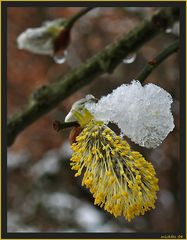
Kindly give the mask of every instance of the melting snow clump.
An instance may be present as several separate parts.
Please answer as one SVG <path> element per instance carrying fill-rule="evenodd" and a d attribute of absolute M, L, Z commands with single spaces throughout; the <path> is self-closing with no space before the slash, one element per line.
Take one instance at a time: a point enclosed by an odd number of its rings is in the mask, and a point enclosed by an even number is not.
<path fill-rule="evenodd" d="M 144 86 L 143 87 L 139 81 L 134 80 L 129 84 L 124 84 L 116 89 L 110 94 L 101 98 L 97 103 L 90 103 L 86 104 L 87 109 L 92 113 L 97 120 L 105 121 L 105 123 L 112 122 L 118 125 L 121 130 L 122 134 L 128 137 L 133 141 L 141 146 L 149 148 L 156 148 L 166 137 L 174 128 L 174 122 L 173 117 L 171 111 L 171 104 L 173 101 L 171 95 L 166 91 L 160 87 L 151 83 Z"/>

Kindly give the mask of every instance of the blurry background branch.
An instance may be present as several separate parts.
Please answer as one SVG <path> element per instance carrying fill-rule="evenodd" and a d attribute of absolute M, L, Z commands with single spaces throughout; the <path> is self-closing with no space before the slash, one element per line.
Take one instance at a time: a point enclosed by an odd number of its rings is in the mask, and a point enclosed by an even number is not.
<path fill-rule="evenodd" d="M 179 8 L 172 7 L 170 8 L 164 8 L 157 13 L 149 20 L 145 21 L 141 24 L 117 41 L 109 45 L 100 52 L 96 54 L 85 63 L 81 64 L 78 68 L 70 72 L 57 82 L 49 85 L 44 85 L 32 94 L 26 107 L 20 112 L 16 114 L 10 119 L 8 120 L 7 137 L 7 143 L 10 147 L 18 134 L 28 126 L 30 125 L 42 116 L 51 110 L 59 103 L 81 87 L 89 83 L 95 78 L 104 73 L 111 73 L 121 62 L 128 54 L 139 49 L 145 43 L 161 31 L 164 31 L 168 27 L 172 25 L 175 21 L 179 19 Z"/>

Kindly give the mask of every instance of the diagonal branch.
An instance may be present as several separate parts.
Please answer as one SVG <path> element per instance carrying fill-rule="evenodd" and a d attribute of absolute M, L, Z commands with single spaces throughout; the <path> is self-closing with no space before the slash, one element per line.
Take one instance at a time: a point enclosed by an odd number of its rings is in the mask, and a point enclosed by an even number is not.
<path fill-rule="evenodd" d="M 10 147 L 18 134 L 42 116 L 51 110 L 64 99 L 83 86 L 91 82 L 93 79 L 106 72 L 111 73 L 121 62 L 128 54 L 139 49 L 144 44 L 162 30 L 163 31 L 170 25 L 179 19 L 179 8 L 175 7 L 171 7 L 167 8 L 163 8 L 149 20 L 145 21 L 127 34 L 117 41 L 111 44 L 88 60 L 87 62 L 82 64 L 77 68 L 70 72 L 58 82 L 43 86 L 40 88 L 30 96 L 28 103 L 24 109 L 8 120 L 7 137 L 7 143 Z"/>
<path fill-rule="evenodd" d="M 179 48 L 179 42 L 177 39 L 177 41 L 173 43 L 159 53 L 156 57 L 149 61 L 137 77 L 136 79 L 143 83 L 145 80 L 160 63 L 161 63 L 172 54 L 176 52 Z"/>

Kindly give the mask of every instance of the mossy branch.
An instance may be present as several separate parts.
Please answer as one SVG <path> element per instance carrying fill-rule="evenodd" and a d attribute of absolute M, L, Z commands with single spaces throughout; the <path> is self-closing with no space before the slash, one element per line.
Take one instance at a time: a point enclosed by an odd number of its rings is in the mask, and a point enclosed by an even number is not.
<path fill-rule="evenodd" d="M 7 145 L 11 146 L 18 134 L 42 116 L 47 113 L 63 100 L 69 96 L 74 92 L 90 82 L 100 75 L 107 72 L 110 73 L 114 70 L 129 53 L 136 51 L 144 44 L 160 32 L 164 30 L 178 19 L 180 12 L 178 7 L 169 7 L 167 8 L 163 8 L 150 19 L 145 21 L 128 33 L 127 35 L 123 36 L 118 40 L 108 46 L 100 52 L 96 54 L 85 63 L 81 64 L 78 68 L 74 69 L 57 82 L 43 86 L 34 92 L 30 97 L 28 103 L 22 111 L 16 114 L 8 120 L 7 131 Z"/>

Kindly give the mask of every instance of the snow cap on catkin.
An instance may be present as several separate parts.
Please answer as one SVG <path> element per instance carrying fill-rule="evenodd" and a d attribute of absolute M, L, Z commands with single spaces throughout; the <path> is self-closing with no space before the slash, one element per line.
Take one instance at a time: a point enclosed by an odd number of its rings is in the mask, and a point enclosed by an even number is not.
<path fill-rule="evenodd" d="M 134 79 L 130 84 L 124 84 L 122 85 L 106 96 L 102 97 L 97 103 L 90 103 L 86 104 L 86 108 L 94 115 L 94 118 L 100 121 L 104 121 L 105 123 L 112 122 L 118 125 L 122 133 L 128 137 L 133 141 L 141 146 L 149 148 L 156 148 L 167 136 L 174 128 L 174 122 L 173 117 L 171 111 L 171 104 L 173 101 L 171 95 L 166 91 L 162 88 L 154 84 L 147 84 L 143 87 L 140 82 Z"/>

